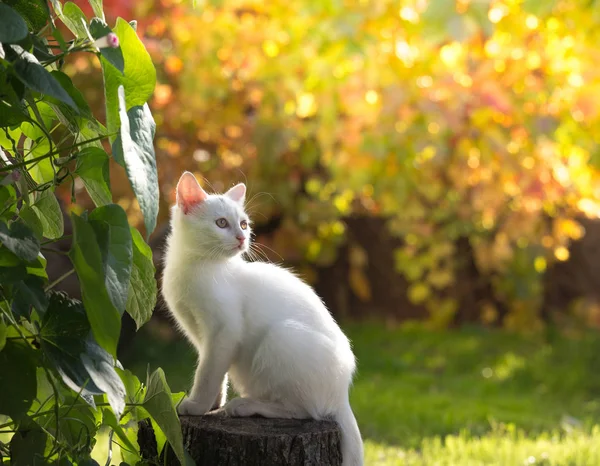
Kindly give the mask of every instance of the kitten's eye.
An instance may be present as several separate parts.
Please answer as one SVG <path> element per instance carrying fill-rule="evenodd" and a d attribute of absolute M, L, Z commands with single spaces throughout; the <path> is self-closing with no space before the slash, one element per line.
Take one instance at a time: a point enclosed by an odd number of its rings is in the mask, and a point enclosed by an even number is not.
<path fill-rule="evenodd" d="M 244 221 L 241 221 L 240 226 L 242 230 L 246 230 L 248 226 L 248 224 L 246 220 L 242 220 Z"/>
<path fill-rule="evenodd" d="M 216 222 L 217 226 L 221 228 L 226 228 L 228 225 L 228 223 L 226 219 L 224 218 L 220 218 L 216 220 Z"/>

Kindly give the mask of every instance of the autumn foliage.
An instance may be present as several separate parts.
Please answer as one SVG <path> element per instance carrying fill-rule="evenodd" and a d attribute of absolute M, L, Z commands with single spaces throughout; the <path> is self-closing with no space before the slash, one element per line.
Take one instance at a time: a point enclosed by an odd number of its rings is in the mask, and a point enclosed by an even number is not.
<path fill-rule="evenodd" d="M 347 241 L 345 217 L 356 215 L 385 217 L 390 232 L 404 241 L 393 253 L 398 271 L 409 281 L 408 299 L 426 308 L 432 320 L 442 325 L 451 321 L 460 304 L 447 291 L 455 286 L 462 261 L 456 242 L 467 240 L 478 271 L 489 281 L 494 300 L 480 303 L 482 321 L 495 322 L 499 305 L 508 310 L 504 324 L 526 326 L 538 321 L 543 274 L 552 263 L 569 259 L 569 243 L 586 233 L 577 219 L 600 216 L 599 138 L 600 53 L 597 46 L 600 7 L 593 1 L 488 0 L 322 1 L 198 1 L 195 8 L 188 2 L 165 0 L 131 6 L 150 53 L 159 68 L 159 82 L 151 104 L 158 125 L 157 148 L 163 207 L 172 201 L 173 186 L 181 170 L 189 169 L 204 177 L 218 190 L 237 180 L 248 179 L 255 222 L 281 213 L 284 222 L 266 245 L 288 259 L 326 266 L 335 259 L 339 246 Z M 349 281 L 358 296 L 369 300 L 369 283 L 364 274 L 365 252 L 351 246 Z M 132 216 L 138 215 L 135 205 L 125 201 Z"/>

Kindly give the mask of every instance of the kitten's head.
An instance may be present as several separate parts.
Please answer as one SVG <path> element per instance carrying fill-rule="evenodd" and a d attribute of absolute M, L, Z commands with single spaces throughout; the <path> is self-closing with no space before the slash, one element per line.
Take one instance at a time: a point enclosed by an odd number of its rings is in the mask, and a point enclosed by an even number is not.
<path fill-rule="evenodd" d="M 246 252 L 249 247 L 251 229 L 248 216 L 244 210 L 246 188 L 244 184 L 238 184 L 223 194 L 209 194 L 204 191 L 192 173 L 184 172 L 177 185 L 177 202 L 173 209 L 173 230 L 180 230 L 183 235 L 179 237 L 185 243 L 178 246 L 183 248 L 184 252 L 212 259 L 226 259 Z"/>

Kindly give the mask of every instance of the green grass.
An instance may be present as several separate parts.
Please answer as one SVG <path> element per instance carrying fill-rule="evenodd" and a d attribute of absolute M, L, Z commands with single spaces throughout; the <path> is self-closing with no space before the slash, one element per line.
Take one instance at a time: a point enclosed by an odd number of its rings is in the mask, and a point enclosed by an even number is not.
<path fill-rule="evenodd" d="M 600 334 L 587 334 L 575 339 L 554 335 L 522 336 L 499 331 L 472 328 L 443 332 L 428 331 L 420 327 L 387 329 L 381 324 L 350 324 L 343 327 L 352 341 L 358 361 L 358 373 L 352 390 L 351 401 L 365 440 L 367 465 L 552 465 L 600 465 L 600 406 Z M 176 338 L 162 326 L 150 325 L 137 336 L 130 351 L 121 358 L 125 366 L 144 378 L 148 365 L 163 368 L 174 392 L 189 389 L 195 362 L 194 352 L 186 342 Z"/>

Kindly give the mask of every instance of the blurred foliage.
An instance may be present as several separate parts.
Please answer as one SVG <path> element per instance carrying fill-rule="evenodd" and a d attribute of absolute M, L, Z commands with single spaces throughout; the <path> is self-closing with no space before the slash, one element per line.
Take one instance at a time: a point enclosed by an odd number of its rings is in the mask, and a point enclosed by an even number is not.
<path fill-rule="evenodd" d="M 569 259 L 569 242 L 585 235 L 578 219 L 600 215 L 600 190 L 598 141 L 600 70 L 597 66 L 600 6 L 591 0 L 466 0 L 342 1 L 198 1 L 195 7 L 177 0 L 164 0 L 133 5 L 147 47 L 158 66 L 158 84 L 151 104 L 158 124 L 157 149 L 163 198 L 162 221 L 166 221 L 176 179 L 184 168 L 206 177 L 217 190 L 246 176 L 252 194 L 250 209 L 259 224 L 263 216 L 283 215 L 282 225 L 266 245 L 289 259 L 325 265 L 334 261 L 339 246 L 350 241 L 343 218 L 354 214 L 386 217 L 390 231 L 405 242 L 394 254 L 397 268 L 410 282 L 409 300 L 428 309 L 432 320 L 442 327 L 452 320 L 459 304 L 452 294 L 465 259 L 456 242 L 466 239 L 478 273 L 491 284 L 494 300 L 480 304 L 482 320 L 491 324 L 499 318 L 499 305 L 506 309 L 505 325 L 524 328 L 539 323 L 543 273 L 554 262 Z M 349 283 L 358 296 L 368 301 L 371 292 L 364 268 L 367 261 L 364 251 L 350 244 Z M 128 192 L 121 192 L 121 203 L 132 216 L 142 219 Z M 115 1 L 105 3 L 107 10 L 129 7 Z"/>

